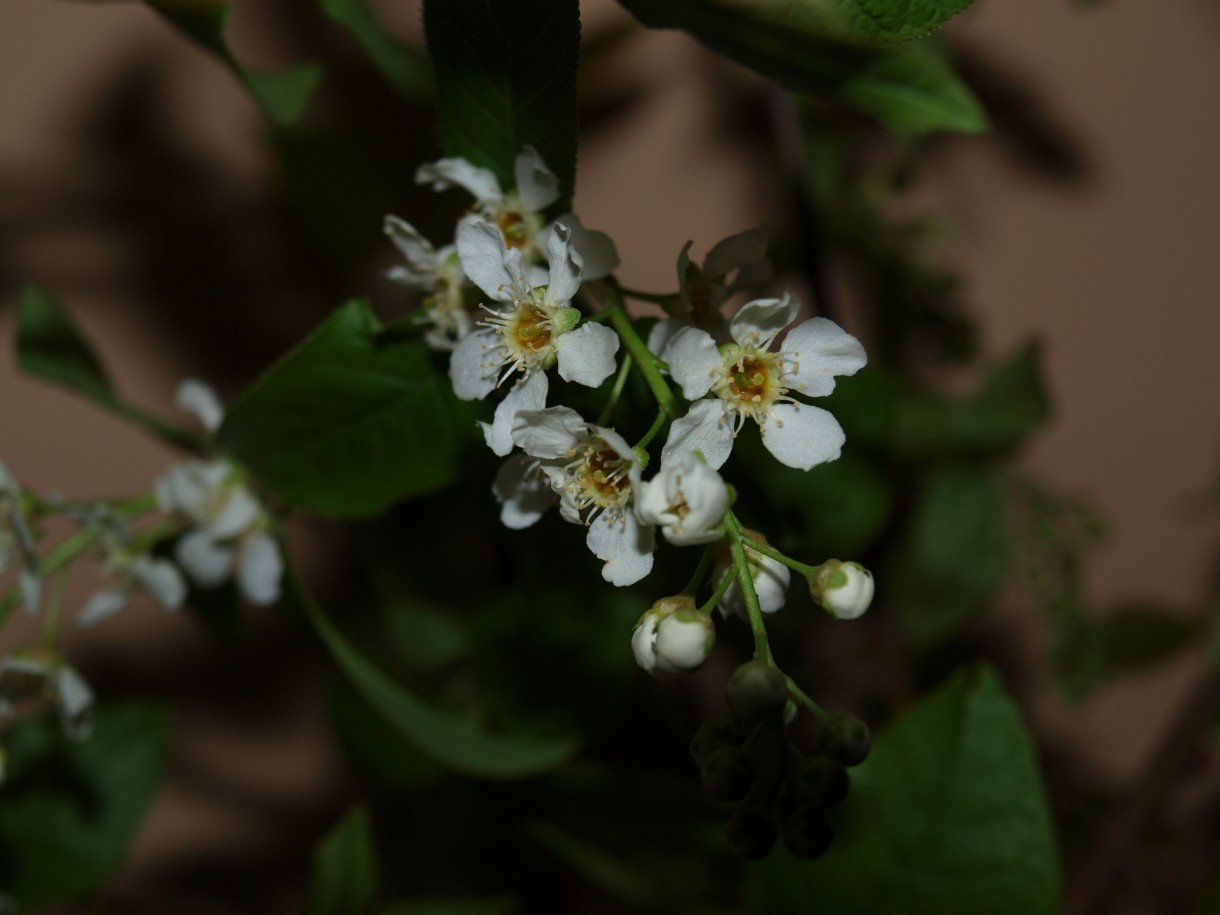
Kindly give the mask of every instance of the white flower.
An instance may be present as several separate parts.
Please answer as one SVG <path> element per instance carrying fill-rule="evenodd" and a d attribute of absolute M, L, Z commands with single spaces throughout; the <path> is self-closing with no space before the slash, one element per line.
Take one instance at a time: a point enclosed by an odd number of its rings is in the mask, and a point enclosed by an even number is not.
<path fill-rule="evenodd" d="M 754 587 L 762 612 L 773 613 L 782 608 L 786 602 L 791 573 L 785 565 L 746 546 L 745 554 Z M 739 580 L 734 580 L 718 603 L 718 608 L 724 618 L 733 613 L 748 622 L 749 616 Z M 735 577 L 736 571 L 726 548 L 721 547 L 718 559 L 716 581 L 717 588 L 722 583 L 726 575 Z M 762 535 L 754 531 L 744 530 L 746 536 L 760 543 L 766 542 Z"/>
<path fill-rule="evenodd" d="M 38 657 L 28 654 L 14 654 L 0 659 L 0 718 L 12 715 L 16 704 L 29 700 L 42 699 L 53 701 L 58 705 L 63 730 L 71 739 L 82 740 L 90 736 L 93 693 L 85 681 L 74 669 L 53 657 Z"/>
<path fill-rule="evenodd" d="M 131 554 L 121 551 L 107 557 L 103 562 L 107 572 L 119 579 L 118 584 L 95 592 L 78 614 L 78 623 L 83 626 L 89 626 L 118 613 L 128 604 L 138 587 L 148 591 L 165 609 L 178 610 L 186 600 L 187 586 L 177 566 L 165 559 L 155 558 L 145 554 Z"/>
<path fill-rule="evenodd" d="M 396 216 L 385 216 L 384 231 L 404 258 L 405 264 L 392 268 L 387 274 L 388 278 L 404 286 L 427 293 L 422 305 L 422 315 L 432 326 L 425 333 L 425 340 L 434 350 L 451 351 L 458 341 L 474 328 L 474 315 L 466 308 L 463 290 L 465 279 L 454 244 L 437 249 L 410 224 Z"/>
<path fill-rule="evenodd" d="M 720 468 L 730 455 L 734 438 L 747 418 L 758 423 L 766 447 L 782 464 L 804 470 L 838 457 L 845 437 L 836 419 L 827 411 L 795 400 L 789 392 L 811 397 L 824 396 L 834 391 L 834 377 L 853 374 L 865 365 L 866 357 L 860 342 L 828 319 L 818 317 L 803 322 L 789 332 L 780 351 L 769 351 L 777 334 L 791 323 L 800 307 L 796 299 L 786 292 L 782 299 L 759 299 L 746 304 L 731 321 L 730 333 L 734 342 L 718 348 L 710 334 L 692 327 L 679 330 L 663 351 L 671 375 L 693 403 L 688 414 L 673 423 L 663 454 L 668 455 L 685 450 L 701 452 L 712 467 Z M 711 391 L 715 399 L 698 400 Z"/>
<path fill-rule="evenodd" d="M 679 298 L 669 317 L 661 320 L 649 331 L 648 348 L 655 354 L 661 354 L 669 340 L 683 327 L 692 326 L 708 331 L 719 341 L 727 339 L 724 329 L 726 323 L 720 309 L 724 302 L 736 292 L 762 284 L 771 278 L 772 267 L 766 253 L 768 240 L 765 228 L 757 227 L 729 237 L 716 244 L 708 253 L 701 267 L 692 262 L 689 256 L 692 241 L 685 244 L 678 257 Z M 731 282 L 728 275 L 735 273 Z"/>
<path fill-rule="evenodd" d="M 498 229 L 481 220 L 466 220 L 458 229 L 457 247 L 464 272 L 497 304 L 484 306 L 489 316 L 459 342 L 450 360 L 450 376 L 459 399 L 481 399 L 517 371 L 524 376 L 497 409 L 492 425 L 483 425 L 487 443 L 497 455 L 510 453 L 513 418 L 519 410 L 536 410 L 544 407 L 549 386 L 544 371 L 556 362 L 561 378 L 596 388 L 614 372 L 619 340 L 613 330 L 596 323 L 580 323 L 580 312 L 568 304 L 579 288 L 582 275 L 580 257 L 570 248 L 568 230 L 557 224 L 548 236 L 549 275 L 540 283 L 533 283 L 521 263 L 519 251 L 506 247 Z"/>
<path fill-rule="evenodd" d="M 709 658 L 716 638 L 714 626 L 708 615 L 699 611 L 688 597 L 669 597 L 656 602 L 637 622 L 632 634 L 632 650 L 637 663 L 643 670 L 661 679 L 667 679 L 680 673 L 697 669 Z"/>
<path fill-rule="evenodd" d="M 723 534 L 713 528 L 722 521 L 729 504 L 728 492 L 721 475 L 688 450 L 673 456 L 668 463 L 663 461 L 660 472 L 650 481 L 640 484 L 636 500 L 636 515 L 643 523 L 660 526 L 666 539 L 675 546 L 707 543 L 719 539 Z"/>
<path fill-rule="evenodd" d="M 629 444 L 612 430 L 585 423 L 576 412 L 565 407 L 517 413 L 513 429 L 513 441 L 538 463 L 536 467 L 520 462 L 521 476 L 514 470 L 497 494 L 503 505 L 510 506 L 508 518 L 528 527 L 545 509 L 540 500 L 527 502 L 527 487 L 537 486 L 530 474 L 543 473 L 559 498 L 560 513 L 566 521 L 587 526 L 586 545 L 603 563 L 602 578 L 618 586 L 630 585 L 646 576 L 653 566 L 654 533 L 650 526 L 640 524 L 631 505 L 639 479 L 639 468 Z"/>
<path fill-rule="evenodd" d="M 257 499 L 245 486 L 236 467 L 225 460 L 193 460 L 173 468 L 157 481 L 155 489 L 158 502 L 163 510 L 180 514 L 193 524 L 192 529 L 178 540 L 174 558 L 199 586 L 212 587 L 222 584 L 236 571 L 239 590 L 252 603 L 261 605 L 275 602 L 279 597 L 283 563 L 277 543 L 268 531 L 269 518 Z"/>
<path fill-rule="evenodd" d="M 18 584 L 22 599 L 29 613 L 36 613 L 40 605 L 42 590 L 41 570 L 35 546 L 24 515 L 21 502 L 22 491 L 20 486 L 10 474 L 4 464 L 0 462 L 0 573 L 4 572 L 15 554 L 19 559 Z"/>
<path fill-rule="evenodd" d="M 858 563 L 829 560 L 820 566 L 808 577 L 812 598 L 837 619 L 848 620 L 859 618 L 869 608 L 874 594 L 874 583 L 872 573 Z"/>
<path fill-rule="evenodd" d="M 554 223 L 562 223 L 571 230 L 572 242 L 584 262 L 586 279 L 598 279 L 607 276 L 618 266 L 619 259 L 612 240 L 603 233 L 585 229 L 574 214 L 566 213 L 547 226 L 541 212 L 557 201 L 560 195 L 560 179 L 549 170 L 533 147 L 525 146 L 515 162 L 516 189 L 505 194 L 494 174 L 461 158 L 448 158 L 420 166 L 416 175 L 416 183 L 429 184 L 437 191 L 456 186 L 464 187 L 476 200 L 476 212 L 499 229 L 509 247 L 541 256 L 545 253 L 546 239 Z"/>
<path fill-rule="evenodd" d="M 207 384 L 197 379 L 187 377 L 179 386 L 176 392 L 176 406 L 185 411 L 194 414 L 209 433 L 218 430 L 223 420 L 224 412 L 223 407 L 215 391 Z"/>

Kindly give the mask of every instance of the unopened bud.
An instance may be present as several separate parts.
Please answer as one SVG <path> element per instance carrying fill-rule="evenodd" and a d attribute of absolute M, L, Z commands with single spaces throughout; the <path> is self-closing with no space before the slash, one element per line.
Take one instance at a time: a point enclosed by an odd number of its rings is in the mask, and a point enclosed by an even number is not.
<path fill-rule="evenodd" d="M 818 743 L 828 754 L 849 767 L 858 765 L 866 759 L 871 749 L 871 734 L 867 725 L 849 712 L 841 710 L 830 714 L 825 721 L 819 723 Z"/>
<path fill-rule="evenodd" d="M 777 826 L 771 818 L 757 811 L 746 808 L 740 808 L 735 813 L 726 828 L 726 836 L 730 849 L 734 855 L 743 860 L 758 860 L 768 855 L 774 846 L 778 836 Z"/>
<path fill-rule="evenodd" d="M 659 678 L 667 678 L 699 668 L 709 657 L 715 642 L 714 625 L 708 615 L 699 611 L 690 597 L 677 596 L 660 599 L 638 621 L 632 636 L 632 648 L 637 663 L 641 668 Z"/>
<path fill-rule="evenodd" d="M 856 619 L 868 609 L 874 595 L 874 584 L 872 574 L 858 563 L 831 559 L 818 566 L 809 576 L 810 596 L 836 619 Z"/>
<path fill-rule="evenodd" d="M 722 803 L 733 804 L 745 798 L 754 780 L 754 775 L 744 753 L 737 748 L 725 747 L 710 753 L 700 764 L 700 776 L 705 791 L 712 799 Z"/>
<path fill-rule="evenodd" d="M 726 695 L 729 706 L 740 721 L 747 726 L 781 714 L 788 697 L 787 681 L 783 673 L 771 665 L 756 660 L 745 663 L 735 671 L 727 684 Z"/>

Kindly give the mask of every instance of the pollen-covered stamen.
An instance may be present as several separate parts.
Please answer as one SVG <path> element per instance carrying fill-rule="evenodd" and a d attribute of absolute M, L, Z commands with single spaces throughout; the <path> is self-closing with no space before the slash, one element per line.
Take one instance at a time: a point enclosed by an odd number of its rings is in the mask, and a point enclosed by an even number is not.
<path fill-rule="evenodd" d="M 542 227 L 541 219 L 537 215 L 523 211 L 520 203 L 509 203 L 493 214 L 492 222 L 500 229 L 507 247 L 524 250 L 530 247 L 535 236 Z"/>
<path fill-rule="evenodd" d="M 762 424 L 767 418 L 775 404 L 784 402 L 797 403 L 788 393 L 789 388 L 784 384 L 784 378 L 789 372 L 782 353 L 769 352 L 751 345 L 743 346 L 732 345 L 723 349 L 724 361 L 712 389 L 725 402 L 735 416 L 735 435 L 748 417 Z"/>
<path fill-rule="evenodd" d="M 612 520 L 622 520 L 624 508 L 631 498 L 632 488 L 629 476 L 631 462 L 599 439 L 594 439 L 577 457 L 565 466 L 567 481 L 566 489 L 575 508 L 584 515 L 584 524 L 589 524 L 604 511 L 611 511 Z"/>
<path fill-rule="evenodd" d="M 515 299 L 501 309 L 484 304 L 480 306 L 488 315 L 477 323 L 495 331 L 503 342 L 487 348 L 488 361 L 483 365 L 503 365 L 505 369 L 498 381 L 497 387 L 516 371 L 527 373 L 536 368 L 547 368 L 555 357 L 554 338 L 566 328 L 558 325 L 567 322 L 555 320 L 566 310 L 552 308 L 533 299 Z"/>

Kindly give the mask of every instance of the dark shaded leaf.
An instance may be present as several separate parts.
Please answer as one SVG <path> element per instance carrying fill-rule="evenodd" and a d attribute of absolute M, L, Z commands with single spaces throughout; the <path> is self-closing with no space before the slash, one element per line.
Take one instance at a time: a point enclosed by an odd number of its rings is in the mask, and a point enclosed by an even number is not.
<path fill-rule="evenodd" d="M 321 8 L 327 15 L 347 28 L 361 45 L 385 80 L 405 97 L 416 100 L 429 98 L 432 90 L 431 68 L 423 51 L 402 42 L 386 32 L 363 0 L 321 0 Z"/>
<path fill-rule="evenodd" d="M 304 910 L 307 915 L 361 915 L 372 910 L 378 892 L 379 874 L 375 843 L 367 809 L 361 805 L 350 809 L 341 820 L 324 838 L 315 849 L 314 864 Z"/>
<path fill-rule="evenodd" d="M 274 72 L 259 72 L 240 67 L 240 74 L 262 109 L 277 126 L 288 127 L 298 122 L 305 112 L 325 73 L 324 67 L 317 64 L 308 64 Z"/>

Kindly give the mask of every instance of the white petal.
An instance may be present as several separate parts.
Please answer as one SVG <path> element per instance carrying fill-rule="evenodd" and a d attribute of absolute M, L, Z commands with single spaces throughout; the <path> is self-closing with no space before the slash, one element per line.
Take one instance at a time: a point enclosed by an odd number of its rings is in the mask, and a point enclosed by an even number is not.
<path fill-rule="evenodd" d="M 787 291 L 781 299 L 759 299 L 747 303 L 739 310 L 730 323 L 730 332 L 734 340 L 743 345 L 753 345 L 765 350 L 777 334 L 786 327 L 795 319 L 800 307 L 799 301 Z"/>
<path fill-rule="evenodd" d="M 557 222 L 551 229 L 547 237 L 547 258 L 549 266 L 549 272 L 546 302 L 556 308 L 568 302 L 577 294 L 583 273 L 583 262 L 580 254 L 571 244 L 571 234 L 568 227 Z"/>
<path fill-rule="evenodd" d="M 62 725 L 65 732 L 72 740 L 83 740 L 89 735 L 91 728 L 91 715 L 94 701 L 93 692 L 81 676 L 70 667 L 62 666 L 57 673 L 56 685 Z"/>
<path fill-rule="evenodd" d="M 626 586 L 641 580 L 651 571 L 653 564 L 654 534 L 652 528 L 640 525 L 629 511 L 621 517 L 612 516 L 607 512 L 602 512 L 589 526 L 586 543 L 595 556 L 605 561 L 601 576 L 607 581 L 617 586 Z"/>
<path fill-rule="evenodd" d="M 278 600 L 281 592 L 281 579 L 285 568 L 278 544 L 273 537 L 266 533 L 261 532 L 249 536 L 243 540 L 238 558 L 237 579 L 240 592 L 251 603 L 257 605 L 268 605 Z"/>
<path fill-rule="evenodd" d="M 494 300 L 504 302 L 510 301 L 520 272 L 519 261 L 512 261 L 500 231 L 496 226 L 477 218 L 467 218 L 460 223 L 457 231 L 456 246 L 462 269 L 468 278 Z M 517 265 L 517 269 L 510 272 L 509 262 Z"/>
<path fill-rule="evenodd" d="M 558 200 L 560 193 L 560 183 L 558 178 L 545 164 L 536 150 L 531 146 L 525 146 L 522 151 L 516 158 L 514 171 L 516 182 L 517 195 L 525 209 L 530 212 L 539 212 Z"/>
<path fill-rule="evenodd" d="M 224 414 L 223 407 L 214 389 L 198 379 L 188 378 L 179 385 L 176 392 L 176 404 L 179 408 L 196 416 L 207 431 L 212 432 L 220 427 Z"/>
<path fill-rule="evenodd" d="M 98 591 L 92 595 L 78 614 L 77 621 L 79 625 L 87 627 L 113 616 L 123 609 L 130 600 L 130 591 L 125 588 L 109 588 Z"/>
<path fill-rule="evenodd" d="M 222 503 L 204 529 L 216 540 L 228 539 L 245 532 L 258 520 L 262 513 L 261 504 L 242 483 L 231 483 L 225 490 Z"/>
<path fill-rule="evenodd" d="M 706 275 L 721 282 L 732 272 L 741 268 L 767 261 L 768 238 L 766 229 L 760 226 L 731 236 L 716 244 L 707 254 L 703 269 Z"/>
<path fill-rule="evenodd" d="M 637 515 L 643 522 L 660 525 L 667 540 L 676 545 L 689 545 L 713 542 L 722 536 L 714 527 L 720 523 L 728 507 L 728 493 L 724 481 L 717 472 L 690 452 L 683 452 L 672 457 L 668 466 L 663 465 L 660 473 L 637 493 L 636 507 Z"/>
<path fill-rule="evenodd" d="M 835 386 L 834 377 L 853 375 L 866 364 L 867 358 L 863 347 L 859 340 L 828 319 L 817 316 L 802 323 L 789 332 L 782 347 L 783 356 L 791 365 L 783 380 L 786 385 L 808 396 L 825 396 L 832 392 Z"/>
<path fill-rule="evenodd" d="M 818 464 L 838 459 L 845 440 L 845 434 L 835 417 L 826 410 L 806 404 L 785 404 L 773 406 L 766 421 L 760 424 L 763 444 L 782 464 L 802 470 L 808 470 Z"/>
<path fill-rule="evenodd" d="M 456 396 L 463 400 L 476 400 L 485 398 L 495 388 L 501 369 L 500 364 L 490 358 L 492 353 L 500 344 L 498 335 L 489 328 L 479 328 L 461 339 L 457 344 L 450 358 L 449 374 Z"/>
<path fill-rule="evenodd" d="M 558 500 L 546 475 L 542 472 L 536 459 L 519 453 L 503 463 L 496 476 L 493 486 L 493 492 L 501 505 L 501 520 L 508 528 L 516 530 L 527 528 L 537 522 Z"/>
<path fill-rule="evenodd" d="M 769 557 L 752 554 L 760 560 L 753 578 L 754 584 L 762 612 L 767 613 L 776 612 L 784 606 L 791 577 L 791 572 L 786 566 Z"/>
<path fill-rule="evenodd" d="M 616 371 L 615 357 L 619 347 L 619 338 L 615 332 L 602 324 L 587 322 L 577 328 L 558 336 L 555 341 L 558 363 L 558 374 L 565 380 L 596 388 Z"/>
<path fill-rule="evenodd" d="M 231 464 L 222 460 L 208 461 L 191 460 L 172 468 L 157 481 L 155 488 L 159 506 L 162 510 L 180 512 L 199 522 L 203 522 L 206 518 L 215 493 L 225 482 L 231 471 Z"/>
<path fill-rule="evenodd" d="M 696 400 L 706 394 L 711 388 L 717 372 L 723 365 L 724 361 L 712 336 L 705 331 L 692 327 L 684 327 L 675 334 L 664 349 L 662 358 L 668 365 L 670 375 L 679 384 L 687 400 Z"/>
<path fill-rule="evenodd" d="M 669 342 L 676 333 L 688 325 L 686 323 L 673 318 L 664 318 L 656 322 L 651 329 L 647 341 L 647 348 L 660 359 Z"/>
<path fill-rule="evenodd" d="M 655 668 L 657 660 L 655 650 L 659 617 L 656 613 L 648 612 L 637 624 L 633 632 L 631 641 L 633 653 L 638 666 L 646 672 L 650 672 Z"/>
<path fill-rule="evenodd" d="M 36 614 L 40 606 L 42 593 L 42 580 L 40 572 L 26 564 L 20 569 L 18 575 L 18 582 L 23 602 L 30 614 Z"/>
<path fill-rule="evenodd" d="M 199 585 L 205 587 L 214 587 L 224 582 L 231 574 L 233 562 L 233 553 L 231 549 L 218 545 L 203 531 L 193 531 L 183 536 L 178 542 L 175 549 L 175 556 L 182 569 Z"/>
<path fill-rule="evenodd" d="M 502 401 L 497 405 L 492 424 L 480 423 L 488 446 L 496 455 L 505 456 L 513 450 L 513 435 L 515 419 L 520 411 L 532 411 L 541 410 L 545 405 L 549 384 L 544 372 L 538 371 L 530 374 L 525 380 L 517 382 Z"/>
<path fill-rule="evenodd" d="M 530 456 L 543 459 L 568 458 L 579 442 L 588 441 L 587 425 L 577 412 L 567 407 L 554 407 L 543 410 L 518 412 L 513 428 L 512 440 Z"/>
<path fill-rule="evenodd" d="M 662 466 L 675 460 L 681 452 L 696 452 L 702 454 L 710 468 L 718 469 L 726 462 L 731 453 L 733 444 L 733 431 L 723 402 L 719 398 L 696 401 L 685 416 L 673 422 L 662 455 Z"/>
<path fill-rule="evenodd" d="M 11 492 L 15 493 L 19 492 L 19 487 L 3 462 L 0 462 L 0 492 Z"/>
<path fill-rule="evenodd" d="M 410 272 L 417 275 L 431 275 L 438 269 L 438 254 L 431 243 L 412 225 L 399 217 L 388 215 L 384 218 L 383 230 L 410 267 Z"/>
<path fill-rule="evenodd" d="M 179 569 L 172 563 L 165 559 L 156 559 L 146 556 L 138 556 L 132 563 L 132 574 L 158 601 L 161 605 L 169 609 L 179 609 L 184 602 L 187 594 L 187 586 Z"/>
<path fill-rule="evenodd" d="M 710 618 L 694 609 L 666 615 L 658 625 L 655 646 L 658 667 L 674 673 L 697 669 L 708 659 L 715 637 L 715 630 Z"/>
<path fill-rule="evenodd" d="M 570 213 L 562 216 L 557 220 L 567 226 L 570 230 L 572 247 L 578 252 L 583 263 L 583 279 L 588 280 L 600 279 L 609 275 L 619 266 L 620 260 L 616 247 L 610 236 L 603 232 L 587 229 L 575 214 Z"/>
<path fill-rule="evenodd" d="M 459 186 L 467 190 L 479 203 L 494 203 L 502 200 L 503 195 L 497 179 L 491 171 L 477 167 L 463 158 L 444 158 L 436 162 L 422 165 L 416 170 L 416 184 L 431 184 L 433 190 L 440 191 L 455 186 Z"/>

